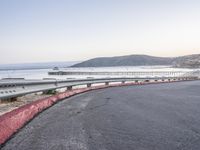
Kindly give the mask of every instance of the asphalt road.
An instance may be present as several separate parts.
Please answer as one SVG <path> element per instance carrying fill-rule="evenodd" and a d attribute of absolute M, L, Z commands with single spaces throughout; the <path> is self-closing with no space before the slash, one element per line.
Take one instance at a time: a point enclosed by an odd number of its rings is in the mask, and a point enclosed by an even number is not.
<path fill-rule="evenodd" d="M 14 150 L 71 150 L 200 150 L 200 81 L 193 81 L 191 82 L 187 82 L 152 85 L 138 86 L 120 87 L 104 89 L 90 92 L 72 97 L 67 100 L 58 103 L 35 118 L 21 130 L 10 140 L 6 144 L 2 149 L 7 150 L 13 149 Z"/>

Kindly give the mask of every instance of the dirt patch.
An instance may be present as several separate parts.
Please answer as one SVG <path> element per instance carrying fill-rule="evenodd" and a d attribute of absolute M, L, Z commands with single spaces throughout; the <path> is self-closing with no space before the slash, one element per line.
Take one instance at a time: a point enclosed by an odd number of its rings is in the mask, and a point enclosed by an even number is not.
<path fill-rule="evenodd" d="M 50 96 L 52 95 L 45 95 L 40 93 L 38 94 L 31 94 L 20 97 L 18 97 L 16 101 L 11 101 L 1 100 L 0 103 L 0 116 L 15 109 L 20 107 L 26 104 L 30 103 L 39 99 L 45 98 Z"/>

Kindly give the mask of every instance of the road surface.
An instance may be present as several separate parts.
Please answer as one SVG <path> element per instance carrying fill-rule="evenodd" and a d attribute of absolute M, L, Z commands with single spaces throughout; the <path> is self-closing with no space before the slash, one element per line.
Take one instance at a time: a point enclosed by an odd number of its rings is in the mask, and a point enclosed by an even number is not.
<path fill-rule="evenodd" d="M 153 85 L 118 87 L 98 90 L 78 95 L 58 103 L 49 109 L 40 114 L 22 129 L 10 140 L 6 144 L 2 149 L 7 150 L 13 149 L 14 150 L 71 150 L 200 150 L 200 81 L 193 81 L 189 82 L 185 82 Z"/>

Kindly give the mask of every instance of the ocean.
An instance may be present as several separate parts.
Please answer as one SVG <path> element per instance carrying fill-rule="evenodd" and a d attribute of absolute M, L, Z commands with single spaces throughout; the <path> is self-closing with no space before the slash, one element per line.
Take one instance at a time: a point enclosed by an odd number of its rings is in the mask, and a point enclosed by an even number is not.
<path fill-rule="evenodd" d="M 96 78 L 105 77 L 112 77 L 111 75 L 109 76 L 102 76 L 98 75 L 94 76 L 82 75 L 65 75 L 61 76 L 57 75 L 48 75 L 48 72 L 53 70 L 51 69 L 30 69 L 28 70 L 6 70 L 0 71 L 0 79 L 5 78 L 16 78 L 35 79 L 51 78 L 60 79 L 69 79 L 73 78 L 75 79 L 92 77 Z M 125 72 L 132 72 L 136 71 L 137 72 L 160 71 L 180 71 L 185 72 L 194 71 L 195 69 L 176 68 L 173 68 L 169 66 L 135 66 L 131 67 L 124 66 L 120 67 L 102 67 L 94 68 L 96 67 L 84 68 L 61 68 L 58 70 L 73 71 L 78 71 L 97 72 L 118 72 L 116 71 Z"/>

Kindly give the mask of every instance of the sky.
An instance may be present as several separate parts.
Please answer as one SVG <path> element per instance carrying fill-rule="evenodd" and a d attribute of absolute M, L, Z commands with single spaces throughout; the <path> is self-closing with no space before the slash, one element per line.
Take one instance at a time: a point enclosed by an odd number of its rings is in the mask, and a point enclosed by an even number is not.
<path fill-rule="evenodd" d="M 200 53 L 200 0 L 0 0 L 0 64 L 5 64 L 31 62 L 66 61 L 76 61 L 85 60 L 96 57 L 104 57 L 137 54 L 142 54 L 158 56 L 169 57 Z"/>

